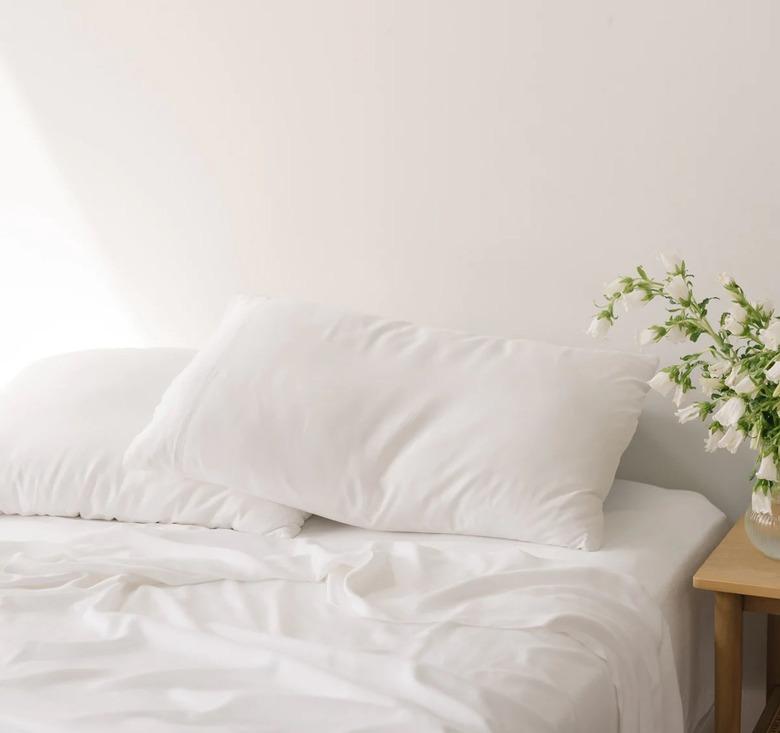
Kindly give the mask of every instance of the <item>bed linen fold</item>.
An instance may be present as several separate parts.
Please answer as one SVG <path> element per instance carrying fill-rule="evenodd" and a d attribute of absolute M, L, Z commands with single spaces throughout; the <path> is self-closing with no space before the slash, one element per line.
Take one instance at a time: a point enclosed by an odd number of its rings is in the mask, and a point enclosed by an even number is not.
<path fill-rule="evenodd" d="M 611 700 L 617 730 L 627 733 L 682 732 L 682 710 L 667 626 L 657 605 L 630 576 L 602 568 L 534 557 L 508 542 L 506 548 L 477 552 L 407 540 L 367 542 L 349 551 L 338 551 L 311 540 L 252 537 L 224 530 L 93 523 L 95 527 L 44 542 L 0 541 L 0 729 L 11 731 L 219 731 L 440 731 L 552 733 L 576 728 L 578 696 L 566 683 L 579 667 L 602 670 L 605 688 L 594 692 L 594 700 Z"/>

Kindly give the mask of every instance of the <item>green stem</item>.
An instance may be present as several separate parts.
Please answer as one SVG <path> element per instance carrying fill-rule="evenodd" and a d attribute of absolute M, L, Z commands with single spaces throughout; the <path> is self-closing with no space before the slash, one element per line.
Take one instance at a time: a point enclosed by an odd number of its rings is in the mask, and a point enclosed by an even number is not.
<path fill-rule="evenodd" d="M 702 328 L 713 340 L 722 356 L 730 361 L 734 360 L 727 354 L 730 350 L 729 348 L 717 332 L 713 328 L 705 316 L 700 316 L 699 320 L 699 324 Z"/>
<path fill-rule="evenodd" d="M 704 308 L 694 300 L 691 294 L 690 304 L 690 308 L 696 312 L 698 325 L 709 335 L 715 344 L 720 355 L 732 363 L 734 363 L 734 359 L 731 355 L 732 349 L 723 339 L 717 331 L 713 328 L 705 314 Z"/>

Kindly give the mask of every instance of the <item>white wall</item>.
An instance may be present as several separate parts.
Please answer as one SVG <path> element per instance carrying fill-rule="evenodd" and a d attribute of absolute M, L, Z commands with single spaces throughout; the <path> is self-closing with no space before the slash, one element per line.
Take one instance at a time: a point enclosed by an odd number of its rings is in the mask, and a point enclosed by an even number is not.
<path fill-rule="evenodd" d="M 731 269 L 755 297 L 780 297 L 780 5 L 772 0 L 538 1 L 239 1 L 0 0 L 0 64 L 25 104 L 61 189 L 89 235 L 94 271 L 103 272 L 126 317 L 148 343 L 197 344 L 210 331 L 230 295 L 237 291 L 295 294 L 435 324 L 582 344 L 593 298 L 603 282 L 668 248 L 683 251 L 704 287 L 716 287 L 714 273 Z M 659 484 L 702 491 L 735 518 L 747 502 L 750 456 L 703 455 L 701 427 L 676 427 L 668 405 L 653 399 L 621 473 Z M 33 187 L 24 192 L 33 220 L 51 206 Z M 630 349 L 638 319 L 615 333 L 612 345 Z M 0 189 L 13 188 L 20 163 L 0 165 Z M 3 268 L 15 267 L 3 239 Z M 70 246 L 50 231 L 50 248 Z M 0 139 L 8 135 L 7 119 L 0 117 Z M 25 292 L 15 293 L 17 308 L 25 307 Z M 109 296 L 95 292 L 96 308 Z"/>
<path fill-rule="evenodd" d="M 72 0 L 68 3 L 0 0 L 0 61 L 28 108 L 68 198 L 74 200 L 112 287 L 152 343 L 197 343 L 209 332 L 231 293 L 241 290 L 299 295 L 438 324 L 582 344 L 593 298 L 604 281 L 640 262 L 651 263 L 659 247 L 682 250 L 707 288 L 721 269 L 733 270 L 757 296 L 780 296 L 780 83 L 780 5 L 771 0 L 744 2 L 479 2 L 299 1 L 257 2 Z M 674 428 L 669 406 L 654 401 L 622 472 L 668 486 L 703 491 L 735 517 L 747 501 L 750 458 L 701 455 L 702 427 Z M 637 320 L 614 335 L 613 345 L 631 348 Z M 18 182 L 20 163 L 1 167 L 0 178 L 10 188 Z M 25 194 L 37 219 L 50 202 L 29 189 Z"/>

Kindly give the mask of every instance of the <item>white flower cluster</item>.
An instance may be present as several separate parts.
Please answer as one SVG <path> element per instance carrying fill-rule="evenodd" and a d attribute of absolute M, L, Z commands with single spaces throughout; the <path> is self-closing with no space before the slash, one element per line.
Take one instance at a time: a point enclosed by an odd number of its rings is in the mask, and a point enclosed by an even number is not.
<path fill-rule="evenodd" d="M 652 279 L 642 267 L 637 267 L 637 276 L 620 277 L 604 288 L 605 303 L 591 322 L 587 332 L 596 337 L 603 337 L 618 318 L 617 311 L 628 312 L 655 299 L 665 300 L 667 317 L 663 323 L 642 330 L 637 337 L 641 345 L 664 341 L 672 343 L 698 342 L 701 336 L 708 338 L 711 344 L 702 350 L 683 356 L 680 362 L 662 369 L 648 382 L 651 388 L 675 403 L 680 424 L 698 420 L 710 423 L 704 450 L 710 453 L 722 448 L 735 453 L 747 438 L 758 454 L 754 489 L 769 493 L 780 493 L 778 470 L 780 463 L 780 320 L 775 315 L 773 306 L 769 301 L 749 302 L 733 276 L 723 272 L 718 279 L 729 296 L 729 304 L 715 326 L 709 321 L 708 306 L 712 298 L 697 300 L 693 288 L 693 277 L 680 255 L 663 253 L 659 256 L 666 274 L 660 279 Z M 694 380 L 704 399 L 685 405 L 687 394 L 694 389 Z"/>

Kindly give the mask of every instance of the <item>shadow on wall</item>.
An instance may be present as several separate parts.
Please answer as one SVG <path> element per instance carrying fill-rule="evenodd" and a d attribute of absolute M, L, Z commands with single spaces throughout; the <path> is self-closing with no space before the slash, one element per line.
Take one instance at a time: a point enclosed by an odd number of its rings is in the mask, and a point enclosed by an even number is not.
<path fill-rule="evenodd" d="M 745 443 L 735 456 L 722 449 L 710 455 L 704 452 L 704 442 L 707 435 L 706 427 L 698 422 L 679 425 L 674 414 L 675 408 L 671 401 L 650 392 L 635 438 L 623 457 L 618 473 L 621 477 L 643 481 L 651 477 L 655 484 L 669 488 L 696 491 L 710 497 L 733 521 L 745 511 L 749 502 L 752 484 L 750 480 L 755 454 L 748 449 Z M 716 476 L 718 481 L 709 482 L 709 476 Z"/>

